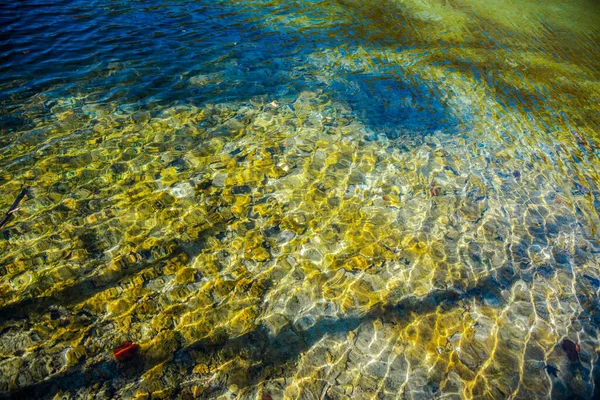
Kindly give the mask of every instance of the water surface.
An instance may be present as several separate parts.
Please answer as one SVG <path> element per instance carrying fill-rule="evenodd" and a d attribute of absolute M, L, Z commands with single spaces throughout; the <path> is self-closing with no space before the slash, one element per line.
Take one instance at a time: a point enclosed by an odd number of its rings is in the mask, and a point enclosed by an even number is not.
<path fill-rule="evenodd" d="M 594 1 L 505 1 L 494 4 L 480 0 L 310 1 L 29 1 L 0 4 L 0 210 L 6 212 L 23 187 L 30 188 L 19 209 L 0 230 L 0 392 L 7 398 L 214 398 L 267 399 L 590 398 L 598 393 L 599 377 L 600 171 L 600 10 Z M 116 362 L 111 351 L 126 339 L 141 345 L 140 355 L 126 362 Z M 568 343 L 580 346 L 574 355 Z"/>

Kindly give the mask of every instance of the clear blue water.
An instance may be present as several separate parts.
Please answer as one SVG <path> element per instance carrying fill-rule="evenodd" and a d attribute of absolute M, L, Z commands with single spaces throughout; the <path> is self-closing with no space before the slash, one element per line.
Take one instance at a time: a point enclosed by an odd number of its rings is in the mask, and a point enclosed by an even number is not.
<path fill-rule="evenodd" d="M 6 118 L 16 118 L 11 108 L 42 92 L 51 98 L 47 107 L 52 107 L 52 98 L 72 96 L 85 98 L 84 103 L 103 104 L 118 102 L 120 107 L 129 111 L 175 104 L 202 105 L 262 98 L 293 99 L 303 90 L 326 90 L 338 101 L 347 103 L 367 125 L 392 131 L 401 128 L 428 131 L 452 128 L 456 123 L 452 115 L 425 84 L 413 85 L 399 67 L 387 66 L 362 73 L 351 70 L 336 75 L 333 84 L 324 84 L 320 78 L 329 74 L 310 62 L 309 57 L 312 53 L 349 45 L 401 49 L 409 45 L 410 38 L 370 36 L 369 31 L 377 21 L 361 20 L 362 9 L 349 8 L 343 20 L 337 20 L 335 15 L 323 16 L 318 7 L 311 7 L 311 2 L 280 4 L 262 9 L 260 3 L 251 5 L 222 2 L 141 2 L 111 3 L 61 2 L 36 2 L 4 4 L 2 14 L 5 38 L 2 44 L 3 69 L 0 78 Z M 301 15 L 311 22 L 306 26 L 262 24 L 264 15 L 275 15 L 283 20 Z M 202 88 L 190 82 L 190 78 L 199 75 L 213 76 Z"/>
<path fill-rule="evenodd" d="M 592 398 L 599 394 L 600 186 L 600 11 L 594 1 L 565 0 L 488 3 L 482 0 L 270 1 L 47 1 L 31 0 L 0 3 L 0 213 L 11 213 L 0 229 L 0 398 L 428 399 L 433 398 Z M 121 360 L 113 351 L 126 340 L 141 346 L 136 354 Z M 25 187 L 26 194 L 13 214 L 9 207 Z"/>

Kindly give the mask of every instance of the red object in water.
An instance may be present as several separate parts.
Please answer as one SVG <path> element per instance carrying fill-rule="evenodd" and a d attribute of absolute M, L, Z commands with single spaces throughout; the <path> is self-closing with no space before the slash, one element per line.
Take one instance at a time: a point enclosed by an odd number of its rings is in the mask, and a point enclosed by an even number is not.
<path fill-rule="evenodd" d="M 564 339 L 562 342 L 561 346 L 566 353 L 570 361 L 575 362 L 579 360 L 579 356 L 580 348 L 579 344 L 575 343 L 572 341 L 568 339 Z"/>
<path fill-rule="evenodd" d="M 113 354 L 115 358 L 119 361 L 125 361 L 131 358 L 136 355 L 140 347 L 139 345 L 126 340 L 126 341 L 122 342 L 121 345 L 114 349 Z"/>

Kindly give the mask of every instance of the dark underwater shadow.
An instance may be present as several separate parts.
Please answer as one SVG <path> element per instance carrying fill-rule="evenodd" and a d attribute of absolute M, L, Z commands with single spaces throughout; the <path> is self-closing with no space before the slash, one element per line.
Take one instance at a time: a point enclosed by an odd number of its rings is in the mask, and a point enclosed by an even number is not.
<path fill-rule="evenodd" d="M 46 296 L 35 296 L 35 288 L 31 289 L 29 294 L 24 295 L 21 299 L 0 307 L 0 323 L 11 320 L 30 319 L 49 312 L 50 306 L 70 306 L 81 302 L 99 293 L 117 285 L 124 279 L 134 275 L 144 269 L 159 266 L 169 260 L 174 258 L 183 253 L 191 259 L 197 256 L 205 247 L 206 240 L 211 237 L 226 229 L 226 223 L 218 222 L 213 226 L 201 232 L 194 241 L 186 242 L 175 239 L 163 244 L 163 248 L 169 249 L 167 254 L 160 258 L 156 258 L 150 250 L 142 250 L 138 253 L 135 262 L 127 262 L 125 257 L 119 262 L 120 268 L 98 276 L 92 272 L 82 279 L 73 284 L 57 290 Z"/>
<path fill-rule="evenodd" d="M 464 294 L 451 290 L 438 290 L 422 298 L 408 298 L 394 305 L 377 307 L 363 316 L 356 316 L 339 319 L 325 319 L 318 321 L 307 330 L 298 330 L 291 326 L 286 327 L 274 337 L 270 337 L 267 328 L 261 325 L 254 330 L 243 335 L 217 344 L 210 342 L 198 341 L 176 352 L 173 358 L 179 364 L 191 363 L 189 356 L 190 351 L 200 351 L 206 353 L 216 353 L 222 351 L 231 354 L 246 352 L 250 348 L 252 361 L 260 361 L 260 366 L 248 371 L 249 384 L 257 383 L 263 369 L 284 364 L 295 359 L 325 336 L 348 332 L 357 329 L 363 322 L 380 318 L 386 321 L 401 322 L 413 313 L 422 314 L 431 312 L 441 305 L 448 308 L 457 307 L 460 299 L 479 292 L 489 285 L 497 287 L 494 279 Z M 16 391 L 2 394 L 6 397 L 22 399 L 48 397 L 59 391 L 77 390 L 95 384 L 112 380 L 118 374 L 133 378 L 141 375 L 164 360 L 157 360 L 155 364 L 145 365 L 141 363 L 122 367 L 115 361 L 111 360 L 96 363 L 86 368 L 79 366 L 41 382 L 20 389 Z"/>
<path fill-rule="evenodd" d="M 139 379 L 144 373 L 161 364 L 170 365 L 179 370 L 191 370 L 196 363 L 193 353 L 199 353 L 213 357 L 231 359 L 240 357 L 252 366 L 245 370 L 237 383 L 240 388 L 252 387 L 267 379 L 270 371 L 297 361 L 301 356 L 326 336 L 342 336 L 357 329 L 366 322 L 378 320 L 388 324 L 401 325 L 408 323 L 417 316 L 429 314 L 437 310 L 448 311 L 474 302 L 492 304 L 497 308 L 506 306 L 502 292 L 509 291 L 519 281 L 530 281 L 537 272 L 530 270 L 526 273 L 515 270 L 510 262 L 491 276 L 484 277 L 474 286 L 463 290 L 452 288 L 437 289 L 422 297 L 410 296 L 394 303 L 376 305 L 364 315 L 351 315 L 339 318 L 324 318 L 303 329 L 292 324 L 283 328 L 274 337 L 269 333 L 269 329 L 262 325 L 238 337 L 221 337 L 217 340 L 200 340 L 178 349 L 166 358 L 147 358 L 142 354 L 127 363 L 119 363 L 112 359 L 97 362 L 84 368 L 81 363 L 47 379 L 10 392 L 0 393 L 0 398 L 28 399 L 33 398 L 49 398 L 59 392 L 72 393 L 100 384 L 108 395 L 114 395 L 118 389 L 111 381 L 116 379 L 129 381 Z M 563 370 L 562 374 L 590 374 L 589 370 L 580 362 L 570 364 L 569 370 Z M 577 396 L 569 388 L 557 380 L 554 390 L 559 397 Z M 170 395 L 176 397 L 186 389 L 186 385 L 176 382 Z M 596 382 L 600 381 L 600 375 L 594 367 L 594 375 Z M 202 395 L 209 397 L 218 393 L 210 391 Z M 592 316 L 597 315 L 596 311 L 588 309 Z"/>
<path fill-rule="evenodd" d="M 98 362 L 85 368 L 80 364 L 43 381 L 9 392 L 1 393 L 4 398 L 26 399 L 33 398 L 47 398 L 58 392 L 69 392 L 111 381 L 116 378 L 136 379 L 157 365 L 164 362 L 176 364 L 178 368 L 194 367 L 192 353 L 236 355 L 242 354 L 255 365 L 247 370 L 244 379 L 240 384 L 244 387 L 255 385 L 263 379 L 265 371 L 297 360 L 299 356 L 311 348 L 326 335 L 345 334 L 358 328 L 365 322 L 379 319 L 387 323 L 404 324 L 414 316 L 428 314 L 440 308 L 446 311 L 463 305 L 465 301 L 481 301 L 484 295 L 488 301 L 492 297 L 496 298 L 501 307 L 501 291 L 508 289 L 521 278 L 512 273 L 512 268 L 508 268 L 503 274 L 504 278 L 500 280 L 493 277 L 484 278 L 474 287 L 463 292 L 452 288 L 435 290 L 423 297 L 408 297 L 396 303 L 378 305 L 364 315 L 343 317 L 338 319 L 328 318 L 317 321 L 311 326 L 303 330 L 291 325 L 284 328 L 272 338 L 266 326 L 259 325 L 253 330 L 241 336 L 233 338 L 224 338 L 217 343 L 201 340 L 179 349 L 168 360 L 160 359 L 144 362 L 143 357 L 125 365 L 121 365 L 114 360 Z M 181 391 L 184 387 L 178 386 L 174 393 Z"/>

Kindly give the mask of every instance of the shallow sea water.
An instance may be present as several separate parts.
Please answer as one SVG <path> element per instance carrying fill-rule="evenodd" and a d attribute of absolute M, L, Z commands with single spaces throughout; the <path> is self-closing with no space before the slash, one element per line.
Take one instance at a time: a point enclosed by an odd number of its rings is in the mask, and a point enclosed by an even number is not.
<path fill-rule="evenodd" d="M 7 211 L 24 186 L 29 189 L 18 210 L 0 230 L 0 398 L 430 399 L 435 398 L 477 399 L 590 398 L 600 395 L 600 190 L 600 10 L 596 2 L 568 0 L 487 2 L 482 0 L 194 1 L 26 1 L 0 4 L 0 212 Z M 119 363 L 111 352 L 126 339 L 141 345 L 138 356 Z M 575 356 L 564 349 L 569 341 L 580 346 Z"/>

